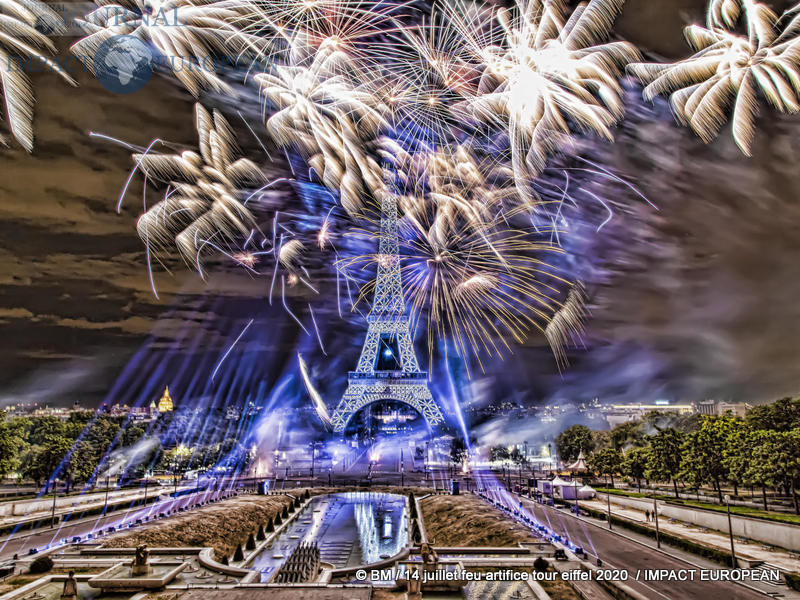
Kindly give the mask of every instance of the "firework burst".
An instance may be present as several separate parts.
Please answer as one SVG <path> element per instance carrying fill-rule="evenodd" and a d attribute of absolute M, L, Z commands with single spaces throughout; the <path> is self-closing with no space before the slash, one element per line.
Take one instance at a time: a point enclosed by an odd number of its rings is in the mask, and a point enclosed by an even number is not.
<path fill-rule="evenodd" d="M 97 4 L 100 8 L 79 21 L 89 35 L 72 45 L 71 50 L 75 55 L 83 58 L 90 69 L 94 68 L 93 59 L 100 46 L 110 38 L 121 35 L 132 35 L 155 48 L 172 74 L 197 98 L 203 88 L 235 96 L 233 88 L 219 77 L 216 71 L 221 57 L 232 66 L 237 66 L 242 55 L 249 53 L 255 55 L 264 53 L 265 39 L 241 31 L 239 26 L 252 17 L 253 9 L 248 3 L 235 0 L 98 0 Z"/>
<path fill-rule="evenodd" d="M 224 117 L 217 111 L 210 112 L 201 105 L 196 104 L 196 124 L 199 140 L 199 152 L 188 150 L 178 154 L 161 154 L 150 152 L 133 155 L 136 165 L 146 178 L 167 187 L 163 200 L 146 210 L 137 223 L 137 230 L 150 251 L 156 256 L 175 247 L 184 260 L 200 269 L 200 257 L 203 250 L 210 251 L 215 249 L 230 253 L 237 236 L 247 236 L 255 225 L 252 215 L 242 199 L 246 190 L 264 183 L 264 176 L 256 164 L 247 158 L 236 158 L 237 152 L 233 133 Z M 255 255 L 244 254 L 236 261 L 246 266 L 255 259 Z"/>
<path fill-rule="evenodd" d="M 523 342 L 535 329 L 543 333 L 553 316 L 564 308 L 559 299 L 568 284 L 547 261 L 562 250 L 543 240 L 547 232 L 535 234 L 512 225 L 523 212 L 510 168 L 495 160 L 478 160 L 466 144 L 411 154 L 397 153 L 395 167 L 411 188 L 397 199 L 401 217 L 399 228 L 404 292 L 416 328 L 424 328 L 430 357 L 443 340 L 452 340 L 457 353 L 463 358 L 474 357 L 482 369 L 485 357 L 499 356 L 510 350 L 512 343 Z M 388 258 L 377 254 L 339 260 L 340 269 L 359 270 Z M 557 356 L 561 356 L 568 337 L 548 337 Z M 374 290 L 374 281 L 361 288 L 359 299 L 368 298 Z M 565 330 L 576 323 L 564 323 Z"/>
<path fill-rule="evenodd" d="M 272 71 L 255 75 L 255 79 L 267 104 L 277 111 L 266 120 L 267 131 L 279 145 L 294 148 L 306 157 L 311 171 L 327 188 L 338 191 L 341 204 L 350 215 L 361 213 L 367 195 L 376 195 L 383 186 L 382 170 L 367 147 L 377 136 L 385 121 L 380 106 L 364 84 L 357 64 L 340 48 L 335 40 L 327 40 L 318 47 L 311 46 L 302 34 L 292 39 L 297 52 L 303 56 L 299 64 L 276 65 Z"/>
<path fill-rule="evenodd" d="M 544 331 L 553 314 L 559 310 L 559 285 L 564 283 L 541 256 L 562 252 L 559 248 L 535 240 L 529 232 L 502 227 L 494 228 L 487 226 L 478 231 L 461 219 L 448 220 L 446 232 L 436 215 L 429 220 L 401 220 L 402 269 L 405 297 L 409 303 L 415 329 L 421 327 L 425 332 L 430 358 L 442 340 L 452 340 L 459 355 L 465 359 L 472 355 L 483 369 L 483 357 L 500 356 L 510 350 L 512 342 L 524 342 L 533 330 Z M 381 260 L 378 255 L 344 261 L 349 268 Z M 374 281 L 362 287 L 360 298 L 368 297 L 374 289 Z"/>
<path fill-rule="evenodd" d="M 33 148 L 33 122 L 34 96 L 31 82 L 24 70 L 23 65 L 32 59 L 56 73 L 63 79 L 73 86 L 77 84 L 57 62 L 51 58 L 56 52 L 56 48 L 50 39 L 35 27 L 45 23 L 57 33 L 65 27 L 59 15 L 44 3 L 33 0 L 4 0 L 0 6 L 0 83 L 10 130 L 15 139 L 30 153 Z M 0 144 L 6 145 L 5 138 L 0 135 Z"/>
<path fill-rule="evenodd" d="M 569 138 L 572 127 L 591 131 L 611 140 L 611 128 L 623 114 L 622 90 L 618 81 L 622 66 L 639 56 L 636 48 L 625 42 L 602 43 L 622 5 L 622 0 L 594 0 L 580 6 L 565 20 L 563 3 L 538 0 L 519 0 L 510 8 L 497 9 L 492 15 L 500 29 L 488 22 L 477 28 L 466 4 L 458 3 L 449 4 L 448 14 L 482 68 L 477 93 L 466 101 L 466 109 L 480 122 L 503 127 L 508 134 L 512 167 L 521 198 L 531 200 L 530 181 L 545 168 L 548 155 Z"/>
<path fill-rule="evenodd" d="M 686 40 L 698 52 L 689 58 L 670 64 L 638 63 L 629 65 L 629 69 L 646 84 L 643 97 L 651 99 L 660 94 L 669 95 L 671 104 L 678 119 L 693 130 L 707 143 L 714 139 L 731 114 L 733 138 L 743 153 L 749 156 L 755 133 L 754 119 L 758 108 L 757 91 L 761 93 L 773 107 L 782 112 L 793 113 L 800 110 L 798 95 L 800 91 L 800 40 L 796 36 L 799 18 L 795 17 L 783 31 L 779 31 L 780 19 L 766 5 L 746 0 L 740 2 L 726 1 L 710 3 L 707 27 L 693 25 L 685 29 Z M 746 21 L 747 35 L 741 35 L 727 28 L 735 24 L 741 13 Z"/>

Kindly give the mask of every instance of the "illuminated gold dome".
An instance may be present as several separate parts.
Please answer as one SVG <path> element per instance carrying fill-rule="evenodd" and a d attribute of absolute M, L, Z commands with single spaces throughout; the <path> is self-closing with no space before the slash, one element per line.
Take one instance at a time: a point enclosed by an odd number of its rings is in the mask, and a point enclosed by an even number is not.
<path fill-rule="evenodd" d="M 169 390 L 168 386 L 166 386 L 163 394 L 160 400 L 159 400 L 157 408 L 160 413 L 163 413 L 173 411 L 173 401 L 169 394 Z"/>

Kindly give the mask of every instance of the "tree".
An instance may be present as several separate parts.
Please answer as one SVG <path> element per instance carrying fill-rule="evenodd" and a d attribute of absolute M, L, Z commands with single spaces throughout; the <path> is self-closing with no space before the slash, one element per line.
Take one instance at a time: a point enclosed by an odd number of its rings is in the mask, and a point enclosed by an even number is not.
<path fill-rule="evenodd" d="M 506 446 L 499 445 L 495 445 L 490 448 L 490 461 L 495 462 L 504 461 L 509 459 L 509 452 Z"/>
<path fill-rule="evenodd" d="M 610 447 L 598 450 L 590 454 L 587 462 L 590 469 L 602 475 L 610 477 L 611 487 L 614 488 L 614 475 L 620 471 L 622 460 L 622 456 L 619 450 Z"/>
<path fill-rule="evenodd" d="M 761 487 L 764 510 L 768 510 L 766 487 L 770 485 L 771 469 L 771 452 L 769 446 L 771 438 L 774 432 L 762 430 L 750 431 L 746 436 L 745 441 L 736 457 L 732 454 L 728 464 L 735 464 L 737 469 L 741 469 L 741 481 L 748 485 Z"/>
<path fill-rule="evenodd" d="M 166 469 L 172 474 L 174 483 L 177 484 L 177 482 L 186 470 L 190 461 L 192 454 L 192 450 L 181 444 L 164 452 L 163 451 L 161 459 Z"/>
<path fill-rule="evenodd" d="M 30 462 L 25 466 L 24 475 L 31 478 L 40 486 L 42 481 L 46 481 L 45 493 L 49 492 L 50 479 L 55 473 L 72 446 L 72 441 L 62 435 L 52 434 L 47 434 L 40 445 L 34 447 L 30 457 Z"/>
<path fill-rule="evenodd" d="M 509 456 L 510 460 L 516 465 L 520 468 L 528 464 L 528 459 L 524 454 L 519 448 L 515 447 L 511 452 Z"/>
<path fill-rule="evenodd" d="M 613 428 L 610 432 L 610 441 L 615 449 L 622 450 L 630 446 L 640 446 L 643 440 L 642 421 L 626 421 Z"/>
<path fill-rule="evenodd" d="M 753 447 L 752 468 L 752 476 L 761 480 L 764 484 L 783 488 L 792 497 L 795 513 L 800 514 L 800 508 L 797 497 L 797 489 L 800 478 L 800 428 L 792 431 L 759 431 L 757 439 L 759 446 Z"/>
<path fill-rule="evenodd" d="M 46 416 L 44 417 L 38 417 L 30 419 L 30 428 L 27 434 L 28 442 L 32 445 L 42 445 L 48 436 L 66 436 L 66 426 L 64 422 L 55 417 Z"/>
<path fill-rule="evenodd" d="M 137 425 L 130 425 L 124 429 L 122 437 L 122 442 L 123 446 L 132 446 L 139 442 L 145 434 L 145 430 Z"/>
<path fill-rule="evenodd" d="M 613 447 L 613 442 L 611 436 L 610 430 L 592 430 L 592 435 L 593 449 L 596 450 Z"/>
<path fill-rule="evenodd" d="M 0 478 L 4 478 L 9 474 L 19 469 L 22 455 L 27 445 L 24 436 L 24 432 L 28 421 L 19 419 L 6 420 L 5 412 L 0 411 Z"/>
<path fill-rule="evenodd" d="M 645 438 L 648 442 L 650 449 L 645 474 L 648 479 L 661 481 L 672 482 L 675 496 L 679 498 L 677 486 L 677 477 L 680 471 L 683 434 L 673 428 L 667 428 Z"/>
<path fill-rule="evenodd" d="M 723 502 L 721 483 L 729 473 L 724 461 L 725 453 L 734 432 L 743 426 L 740 419 L 727 415 L 718 417 L 703 416 L 699 429 L 685 436 L 683 446 L 683 455 L 681 465 L 681 479 L 689 482 L 695 487 L 710 482 L 717 493 L 719 502 Z"/>
<path fill-rule="evenodd" d="M 587 427 L 582 425 L 573 425 L 559 434 L 556 439 L 556 447 L 558 454 L 558 458 L 563 462 L 570 462 L 576 460 L 581 450 L 586 454 L 592 452 L 595 448 L 591 430 Z"/>
<path fill-rule="evenodd" d="M 732 422 L 733 426 L 729 432 L 723 452 L 722 464 L 726 472 L 726 478 L 734 485 L 734 496 L 739 494 L 739 485 L 746 484 L 746 473 L 751 459 L 752 449 L 749 444 L 751 429 L 747 423 L 739 418 Z"/>
<path fill-rule="evenodd" d="M 789 431 L 800 427 L 800 398 L 793 399 L 786 397 L 769 404 L 761 405 L 753 407 L 748 413 L 746 417 L 747 423 L 755 430 L 769 430 L 781 432 Z"/>
<path fill-rule="evenodd" d="M 69 488 L 72 483 L 86 483 L 92 478 L 99 463 L 102 454 L 98 453 L 94 445 L 85 439 L 76 443 L 70 455 L 65 468 L 65 472 L 68 476 L 67 484 Z"/>
<path fill-rule="evenodd" d="M 649 448 L 645 447 L 634 447 L 627 450 L 624 454 L 621 465 L 621 472 L 628 477 L 632 478 L 636 481 L 639 492 L 641 492 L 641 479 L 645 476 L 645 472 L 647 465 Z"/>

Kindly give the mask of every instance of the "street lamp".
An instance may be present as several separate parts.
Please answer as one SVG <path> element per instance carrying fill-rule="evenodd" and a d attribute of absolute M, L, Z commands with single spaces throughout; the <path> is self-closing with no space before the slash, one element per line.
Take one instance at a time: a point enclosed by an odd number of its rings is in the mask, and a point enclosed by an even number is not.
<path fill-rule="evenodd" d="M 607 507 L 608 523 L 608 527 L 611 531 L 612 527 L 611 515 L 610 502 L 610 493 L 606 491 L 607 501 Z"/>
<path fill-rule="evenodd" d="M 653 511 L 655 523 L 656 540 L 657 548 L 661 549 L 660 548 L 660 535 L 658 517 L 658 513 L 657 500 L 655 496 L 655 492 L 654 491 L 653 503 L 653 507 L 654 507 Z"/>
<path fill-rule="evenodd" d="M 55 478 L 53 484 L 53 500 L 51 520 L 51 527 L 55 527 L 55 511 L 56 507 L 57 489 L 57 478 Z"/>
<path fill-rule="evenodd" d="M 731 551 L 731 563 L 733 568 L 738 568 L 738 562 L 735 554 L 733 533 L 732 532 L 732 522 L 730 508 L 730 496 L 726 494 L 724 497 L 724 500 L 726 504 L 729 529 L 729 535 Z"/>
<path fill-rule="evenodd" d="M 578 491 L 577 482 L 574 483 L 577 485 L 573 485 L 573 487 L 575 495 L 575 512 L 577 516 L 580 516 L 579 503 L 579 495 Z"/>
<path fill-rule="evenodd" d="M 423 461 L 424 478 L 427 483 L 428 477 L 428 471 L 429 449 L 429 441 L 425 441 L 425 453 Z"/>

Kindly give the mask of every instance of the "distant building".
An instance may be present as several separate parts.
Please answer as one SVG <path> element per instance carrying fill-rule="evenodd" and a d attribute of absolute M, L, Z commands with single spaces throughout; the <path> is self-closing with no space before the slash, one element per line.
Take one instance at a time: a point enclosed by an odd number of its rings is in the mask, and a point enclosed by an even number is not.
<path fill-rule="evenodd" d="M 170 395 L 168 386 L 166 386 L 162 396 L 159 401 L 157 407 L 157 411 L 162 414 L 167 412 L 171 412 L 174 410 L 174 406 L 173 401 Z"/>
<path fill-rule="evenodd" d="M 695 406 L 691 404 L 672 404 L 666 401 L 656 401 L 655 403 L 621 404 L 616 404 L 604 407 L 603 412 L 611 428 L 623 423 L 640 419 L 650 412 L 657 411 L 666 413 L 691 414 L 695 413 Z"/>
<path fill-rule="evenodd" d="M 698 413 L 711 416 L 719 416 L 728 413 L 738 417 L 744 417 L 748 411 L 753 407 L 746 403 L 733 403 L 711 400 L 707 400 L 696 403 L 695 407 Z"/>
<path fill-rule="evenodd" d="M 717 405 L 716 401 L 712 400 L 703 400 L 705 401 L 698 402 L 695 407 L 698 413 L 705 415 L 715 415 L 717 409 L 716 405 Z"/>
<path fill-rule="evenodd" d="M 729 411 L 733 416 L 744 417 L 752 407 L 752 406 L 746 403 L 738 403 L 718 402 L 716 408 L 717 410 L 716 415 L 722 415 Z"/>

